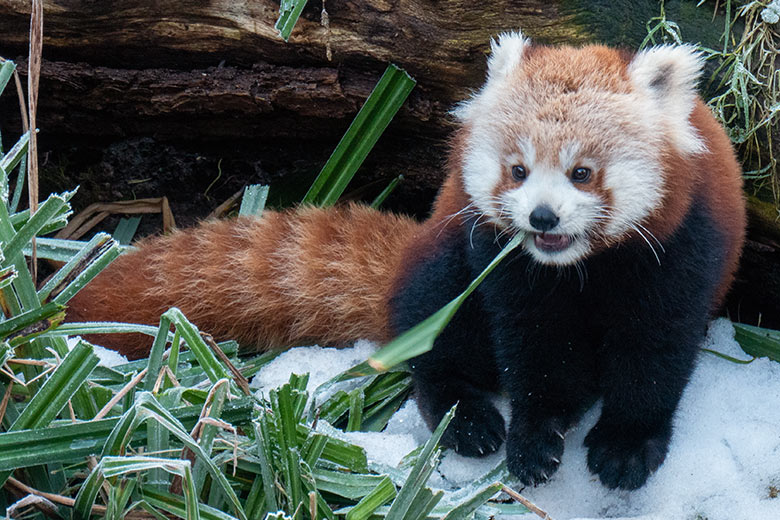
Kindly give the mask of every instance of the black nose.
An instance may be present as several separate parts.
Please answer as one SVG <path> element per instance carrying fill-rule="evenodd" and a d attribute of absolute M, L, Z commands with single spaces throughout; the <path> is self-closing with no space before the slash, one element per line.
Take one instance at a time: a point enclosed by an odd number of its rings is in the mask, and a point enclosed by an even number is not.
<path fill-rule="evenodd" d="M 552 209 L 545 205 L 540 205 L 531 212 L 529 219 L 530 224 L 536 229 L 543 232 L 551 230 L 558 224 L 559 220 L 558 216 L 552 211 Z"/>

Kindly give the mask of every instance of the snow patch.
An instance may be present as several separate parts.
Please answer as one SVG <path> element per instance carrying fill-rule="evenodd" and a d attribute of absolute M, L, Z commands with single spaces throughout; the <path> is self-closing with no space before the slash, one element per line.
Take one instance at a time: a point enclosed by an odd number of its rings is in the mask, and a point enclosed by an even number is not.
<path fill-rule="evenodd" d="M 127 358 L 116 351 L 108 349 L 98 345 L 93 345 L 93 352 L 99 357 L 99 365 L 110 368 L 116 366 L 128 363 Z M 67 344 L 69 349 L 73 349 L 81 340 L 81 336 L 67 337 Z"/>
<path fill-rule="evenodd" d="M 584 437 L 599 417 L 600 404 L 590 410 L 579 424 L 567 434 L 565 451 L 560 469 L 546 485 L 522 490 L 522 494 L 558 520 L 622 519 L 627 520 L 763 520 L 780 519 L 780 498 L 769 498 L 780 486 L 780 364 L 766 359 L 758 359 L 747 365 L 733 363 L 708 353 L 702 353 L 679 407 L 669 453 L 665 462 L 643 488 L 632 492 L 608 490 L 587 470 Z M 261 371 L 251 384 L 264 393 L 287 382 L 290 374 L 310 372 L 309 391 L 346 369 L 366 359 L 377 346 L 362 340 L 349 349 L 310 347 L 295 348 L 281 355 Z M 344 433 L 339 436 L 365 448 L 370 461 L 396 466 L 407 453 L 427 440 L 430 432 L 411 398 L 396 414 L 382 433 Z M 464 458 L 448 450 L 429 485 L 449 489 L 472 482 L 492 469 L 504 456 L 503 449 L 496 454 L 482 459 Z M 739 359 L 749 359 L 734 340 L 734 329 L 727 319 L 713 321 L 703 346 Z M 527 515 L 520 518 L 530 520 L 539 517 Z M 499 399 L 499 409 L 506 412 Z"/>

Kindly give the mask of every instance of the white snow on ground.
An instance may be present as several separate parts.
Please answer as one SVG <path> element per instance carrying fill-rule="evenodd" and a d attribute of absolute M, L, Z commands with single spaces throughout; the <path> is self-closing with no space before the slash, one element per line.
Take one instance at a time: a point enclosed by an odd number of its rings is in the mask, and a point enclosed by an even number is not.
<path fill-rule="evenodd" d="M 736 364 L 703 352 L 681 403 L 667 460 L 642 489 L 633 492 L 608 490 L 587 469 L 583 439 L 598 417 L 598 406 L 589 412 L 578 427 L 567 434 L 565 453 L 560 469 L 546 485 L 522 490 L 524 496 L 549 513 L 552 519 L 713 520 L 780 520 L 780 498 L 770 498 L 780 486 L 780 363 L 761 358 L 747 365 Z M 288 381 L 290 373 L 310 372 L 309 391 L 346 369 L 366 359 L 376 347 L 368 342 L 358 342 L 354 348 L 344 349 L 301 347 L 285 352 L 262 370 L 253 381 L 253 386 L 263 393 Z M 345 438 L 364 447 L 370 460 L 396 466 L 403 456 L 427 439 L 430 433 L 411 399 L 396 413 L 383 433 L 348 433 Z M 495 467 L 503 457 L 502 452 L 483 459 L 468 459 L 448 451 L 429 485 L 448 488 L 473 481 Z M 734 340 L 733 326 L 726 319 L 713 321 L 704 346 L 734 357 L 747 358 Z M 539 517 L 528 515 L 523 520 Z"/>
<path fill-rule="evenodd" d="M 97 345 L 93 345 L 94 352 L 100 360 L 99 365 L 107 367 L 112 367 L 127 363 L 128 361 L 126 357 L 115 351 Z M 67 340 L 68 348 L 73 349 L 81 339 L 78 335 L 73 337 L 68 337 Z"/>

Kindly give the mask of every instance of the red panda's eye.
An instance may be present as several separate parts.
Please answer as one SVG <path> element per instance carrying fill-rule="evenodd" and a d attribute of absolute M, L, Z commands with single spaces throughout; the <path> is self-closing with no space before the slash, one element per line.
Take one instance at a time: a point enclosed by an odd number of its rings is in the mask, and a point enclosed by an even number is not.
<path fill-rule="evenodd" d="M 572 171 L 571 175 L 571 179 L 575 182 L 581 182 L 579 183 L 586 182 L 590 178 L 591 172 L 590 168 L 582 167 L 577 167 Z"/>
<path fill-rule="evenodd" d="M 527 176 L 527 171 L 525 167 L 521 165 L 516 165 L 512 167 L 512 175 L 515 180 L 519 181 L 524 180 Z"/>

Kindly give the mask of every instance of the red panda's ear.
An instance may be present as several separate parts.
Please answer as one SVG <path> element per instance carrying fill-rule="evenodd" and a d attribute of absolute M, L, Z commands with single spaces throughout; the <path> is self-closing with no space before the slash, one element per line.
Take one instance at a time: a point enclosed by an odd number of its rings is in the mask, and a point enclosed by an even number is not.
<path fill-rule="evenodd" d="M 651 47 L 636 54 L 628 67 L 628 73 L 635 87 L 650 98 L 652 114 L 645 114 L 647 119 L 664 123 L 671 133 L 672 140 L 683 153 L 695 153 L 703 150 L 703 144 L 689 121 L 689 117 L 694 108 L 697 96 L 697 84 L 702 71 L 703 61 L 701 55 L 693 46 L 687 45 L 674 46 L 670 45 Z"/>
<path fill-rule="evenodd" d="M 489 79 L 497 79 L 508 75 L 521 63 L 525 47 L 530 45 L 530 40 L 524 37 L 520 30 L 511 32 L 503 33 L 496 39 L 491 41 L 491 54 L 488 60 L 488 75 Z"/>
<path fill-rule="evenodd" d="M 519 31 L 503 33 L 491 42 L 491 54 L 488 60 L 488 68 L 487 81 L 477 94 L 457 105 L 451 113 L 461 121 L 465 122 L 470 120 L 482 110 L 478 107 L 483 107 L 496 97 L 496 91 L 503 84 L 503 80 L 513 72 L 522 62 L 526 47 L 530 45 L 530 41 Z"/>

